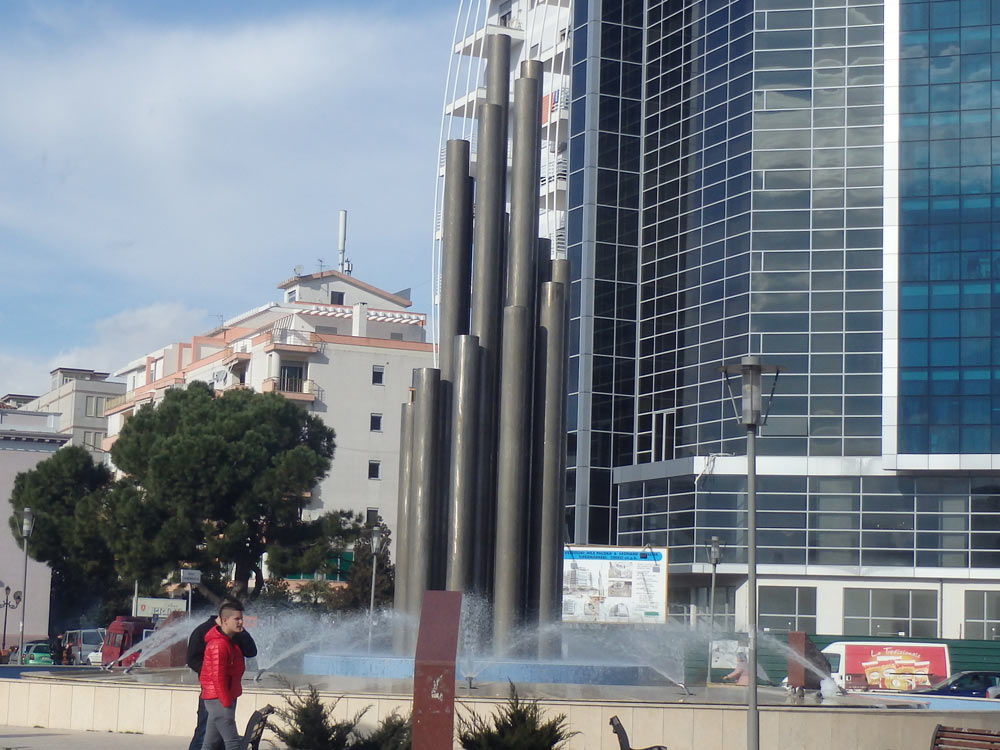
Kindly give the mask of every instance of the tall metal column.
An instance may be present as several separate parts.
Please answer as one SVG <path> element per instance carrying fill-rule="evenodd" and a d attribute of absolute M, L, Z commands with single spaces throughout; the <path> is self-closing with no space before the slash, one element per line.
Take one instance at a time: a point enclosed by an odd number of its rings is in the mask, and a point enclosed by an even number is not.
<path fill-rule="evenodd" d="M 473 255 L 472 311 L 470 333 L 478 337 L 481 349 L 479 433 L 478 437 L 479 467 L 477 474 L 476 535 L 480 540 L 492 540 L 494 536 L 496 485 L 496 432 L 497 376 L 500 352 L 501 297 L 503 288 L 504 219 L 510 62 L 510 36 L 490 35 L 487 40 L 487 103 L 478 107 L 477 163 Z M 487 595 L 492 586 L 493 548 L 484 542 L 473 559 L 473 589 Z"/>
<path fill-rule="evenodd" d="M 434 587 L 432 551 L 434 547 L 435 511 L 437 507 L 437 470 L 439 465 L 437 431 L 439 420 L 440 371 L 434 368 L 419 368 L 414 371 L 413 429 L 410 489 L 409 493 L 410 515 L 408 546 L 410 565 L 407 575 L 407 611 L 414 616 L 419 616 L 424 591 Z"/>
<path fill-rule="evenodd" d="M 539 643 L 539 657 L 559 657 L 561 650 L 559 639 L 545 626 L 552 626 L 561 620 L 563 545 L 566 428 L 564 407 L 566 343 L 566 289 L 562 283 L 547 282 L 542 285 L 539 318 L 539 358 L 536 369 L 536 379 L 540 382 L 536 392 L 542 395 L 541 408 L 535 410 L 542 418 L 542 442 L 540 474 L 540 540 L 538 582 L 538 619 L 541 632 Z"/>
<path fill-rule="evenodd" d="M 524 75 L 516 80 L 514 86 L 514 106 L 510 193 L 510 226 L 507 273 L 506 304 L 522 306 L 535 310 L 538 232 L 538 195 L 540 155 L 541 87 L 540 79 L 541 63 L 537 61 L 524 61 L 521 69 L 538 75 L 533 77 Z"/>
<path fill-rule="evenodd" d="M 394 590 L 394 612 L 399 613 L 407 611 L 408 573 L 410 564 L 408 544 L 409 536 L 409 491 L 412 449 L 413 405 L 405 402 L 401 406 L 400 429 L 400 453 L 397 496 L 396 548 L 396 559 L 400 565 L 402 574 L 396 578 Z M 406 633 L 403 624 L 397 624 L 394 628 L 394 652 L 400 653 L 406 648 Z"/>
<path fill-rule="evenodd" d="M 439 328 L 439 358 L 442 380 L 452 380 L 453 337 L 469 333 L 472 228 L 471 201 L 472 187 L 469 174 L 470 145 L 468 141 L 455 139 L 447 141 L 442 226 L 442 271 Z"/>
<path fill-rule="evenodd" d="M 496 33 L 488 35 L 487 42 L 487 69 L 486 73 L 487 91 L 487 103 L 501 105 L 504 109 L 506 114 L 510 93 L 510 73 L 511 37 L 503 33 Z"/>
<path fill-rule="evenodd" d="M 479 381 L 480 349 L 477 336 L 463 335 L 454 339 L 454 368 L 452 394 L 453 400 L 451 422 L 451 450 L 449 487 L 447 589 L 464 592 L 471 588 L 473 551 L 478 547 L 489 546 L 487 540 L 477 537 L 475 528 L 476 472 L 477 454 L 476 445 L 479 423 Z"/>
<path fill-rule="evenodd" d="M 497 483 L 497 517 L 495 551 L 494 604 L 494 643 L 498 653 L 505 653 L 512 644 L 515 629 L 522 623 L 524 608 L 524 558 L 519 549 L 524 540 L 531 456 L 528 419 L 532 379 L 530 335 L 533 323 L 526 307 L 509 306 L 504 309 L 502 350 Z"/>

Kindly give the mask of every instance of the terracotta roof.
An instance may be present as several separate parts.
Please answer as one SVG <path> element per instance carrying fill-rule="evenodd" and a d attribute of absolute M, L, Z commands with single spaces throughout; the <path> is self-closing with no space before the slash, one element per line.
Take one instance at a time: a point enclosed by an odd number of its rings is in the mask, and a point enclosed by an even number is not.
<path fill-rule="evenodd" d="M 295 284 L 307 281 L 331 278 L 341 281 L 381 297 L 403 307 L 410 307 L 413 302 L 395 294 L 387 292 L 336 270 L 330 270 L 321 272 L 293 277 L 278 284 L 276 288 L 285 289 Z"/>

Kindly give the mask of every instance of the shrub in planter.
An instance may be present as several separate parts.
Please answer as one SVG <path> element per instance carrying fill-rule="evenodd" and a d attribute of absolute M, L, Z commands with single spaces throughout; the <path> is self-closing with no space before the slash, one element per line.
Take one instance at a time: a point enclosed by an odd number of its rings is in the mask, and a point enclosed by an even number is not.
<path fill-rule="evenodd" d="M 459 717 L 459 741 L 464 750 L 555 750 L 564 746 L 565 742 L 577 733 L 568 730 L 566 714 L 561 714 L 543 721 L 537 700 L 525 701 L 518 696 L 515 686 L 511 683 L 510 696 L 504 704 L 498 707 L 493 716 L 487 719 L 474 714 Z"/>
<path fill-rule="evenodd" d="M 273 731 L 288 750 L 348 750 L 353 747 L 355 728 L 367 709 L 346 720 L 335 720 L 332 715 L 339 699 L 330 705 L 324 705 L 315 686 L 310 685 L 306 690 L 288 684 L 289 693 L 284 696 L 286 707 L 276 710 L 275 714 L 283 720 L 284 726 L 274 726 Z"/>
<path fill-rule="evenodd" d="M 401 717 L 394 712 L 381 720 L 377 729 L 365 737 L 360 737 L 350 746 L 352 750 L 411 750 L 411 728 L 410 719 Z"/>
<path fill-rule="evenodd" d="M 411 750 L 410 720 L 393 713 L 383 719 L 374 731 L 366 735 L 359 732 L 358 725 L 370 706 L 348 719 L 336 720 L 332 716 L 339 699 L 328 706 L 324 704 L 315 686 L 310 685 L 307 689 L 298 688 L 286 681 L 285 707 L 275 712 L 285 725 L 276 727 L 272 724 L 272 729 L 287 750 Z"/>

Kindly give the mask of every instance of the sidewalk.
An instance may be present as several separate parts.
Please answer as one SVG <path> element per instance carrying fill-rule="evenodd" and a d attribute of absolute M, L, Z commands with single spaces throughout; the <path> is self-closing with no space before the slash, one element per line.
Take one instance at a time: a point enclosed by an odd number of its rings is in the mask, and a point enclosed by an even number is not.
<path fill-rule="evenodd" d="M 136 734 L 121 734 L 106 732 L 91 732 L 38 728 L 16 727 L 0 725 L 0 750 L 133 750 L 138 747 L 144 750 L 186 750 L 191 738 Z"/>

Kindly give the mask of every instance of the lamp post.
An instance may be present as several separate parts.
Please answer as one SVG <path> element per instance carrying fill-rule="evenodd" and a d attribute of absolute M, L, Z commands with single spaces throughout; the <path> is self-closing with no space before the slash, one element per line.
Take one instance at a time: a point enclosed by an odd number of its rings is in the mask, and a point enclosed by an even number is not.
<path fill-rule="evenodd" d="M 709 656 L 706 681 L 706 686 L 711 680 L 712 656 L 712 651 L 714 640 L 715 604 L 716 579 L 717 567 L 721 559 L 722 547 L 718 536 L 712 536 L 709 545 L 706 544 L 709 562 L 712 566 L 709 603 L 710 617 L 709 652 Z"/>
<path fill-rule="evenodd" d="M 776 377 L 782 368 L 762 365 L 757 355 L 744 356 L 738 365 L 725 366 L 721 368 L 728 380 L 728 374 L 740 374 L 742 379 L 741 408 L 737 418 L 747 431 L 747 558 L 748 580 L 747 604 L 748 654 L 749 688 L 748 693 L 747 750 L 759 750 L 759 720 L 757 680 L 757 623 L 756 502 L 756 440 L 758 427 L 761 423 L 761 405 L 762 401 L 761 382 L 762 373 L 772 374 Z"/>
<path fill-rule="evenodd" d="M 370 653 L 372 649 L 372 636 L 374 612 L 376 575 L 377 563 L 377 556 L 382 533 L 381 526 L 373 526 L 371 530 L 372 566 L 368 631 L 368 652 Z"/>
<path fill-rule="evenodd" d="M 8 609 L 17 609 L 22 600 L 22 591 L 17 591 L 13 592 L 13 596 L 11 596 L 12 591 L 10 586 L 4 586 L 4 600 L 0 607 L 4 607 L 4 615 L 2 633 L 2 640 L 0 640 L 0 651 L 6 651 L 6 638 Z M 1 581 L 0 585 L 4 585 Z"/>
<path fill-rule="evenodd" d="M 26 612 L 26 588 L 28 555 L 27 544 L 33 530 L 34 522 L 34 515 L 31 508 L 24 508 L 22 519 L 22 535 L 24 550 L 24 560 L 22 594 L 22 601 L 19 634 L 18 663 L 24 664 L 24 631 Z"/>

